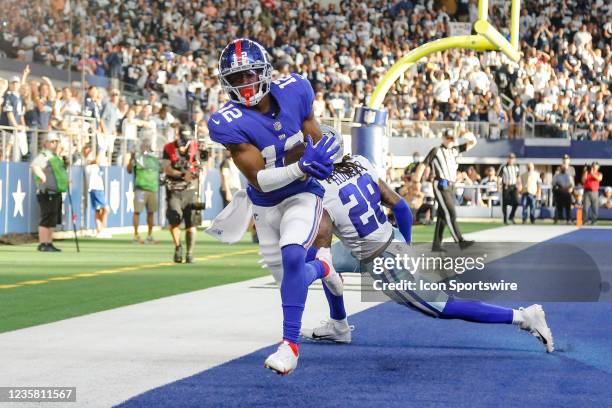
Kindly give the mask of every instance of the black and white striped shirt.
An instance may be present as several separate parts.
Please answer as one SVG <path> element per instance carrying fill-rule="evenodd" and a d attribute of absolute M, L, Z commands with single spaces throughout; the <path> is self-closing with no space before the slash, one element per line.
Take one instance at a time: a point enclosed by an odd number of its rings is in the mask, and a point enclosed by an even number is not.
<path fill-rule="evenodd" d="M 466 151 L 467 143 L 466 143 L 450 148 L 448 148 L 443 145 L 433 148 L 423 162 L 431 167 L 433 176 L 436 179 L 444 179 L 454 183 L 456 180 L 458 165 L 455 158 L 462 152 Z"/>
<path fill-rule="evenodd" d="M 502 179 L 502 184 L 505 186 L 514 186 L 518 183 L 518 178 L 520 175 L 519 170 L 519 166 L 516 164 L 511 165 L 506 163 L 502 165 L 499 169 L 498 174 Z"/>

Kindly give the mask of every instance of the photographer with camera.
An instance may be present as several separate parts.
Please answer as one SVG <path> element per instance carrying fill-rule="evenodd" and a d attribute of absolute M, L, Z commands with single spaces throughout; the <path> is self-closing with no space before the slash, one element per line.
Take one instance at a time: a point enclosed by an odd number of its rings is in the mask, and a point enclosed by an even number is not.
<path fill-rule="evenodd" d="M 171 234 L 175 245 L 174 262 L 182 263 L 183 250 L 180 238 L 180 225 L 183 221 L 186 231 L 186 238 L 187 250 L 185 263 L 193 263 L 193 251 L 195 243 L 196 227 L 196 213 L 204 208 L 203 204 L 198 202 L 199 173 L 201 168 L 199 159 L 202 155 L 197 142 L 193 139 L 191 130 L 183 125 L 173 141 L 164 146 L 162 167 L 166 177 L 166 190 L 167 210 L 166 214 Z"/>

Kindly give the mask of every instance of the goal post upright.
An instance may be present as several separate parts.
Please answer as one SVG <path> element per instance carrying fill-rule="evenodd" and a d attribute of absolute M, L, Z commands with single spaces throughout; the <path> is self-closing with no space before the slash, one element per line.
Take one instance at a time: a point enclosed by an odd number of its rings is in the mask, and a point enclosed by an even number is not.
<path fill-rule="evenodd" d="M 360 107 L 356 110 L 352 130 L 352 152 L 367 157 L 380 169 L 385 165 L 379 161 L 384 160 L 384 155 L 376 153 L 381 141 L 380 136 L 386 132 L 388 115 L 382 106 L 385 96 L 398 78 L 415 63 L 433 53 L 455 48 L 462 49 L 471 49 L 477 51 L 501 51 L 512 61 L 518 62 L 520 58 L 519 41 L 520 0 L 512 0 L 511 8 L 510 41 L 488 22 L 488 14 L 489 0 L 479 0 L 478 7 L 478 18 L 473 27 L 473 35 L 453 36 L 440 39 L 421 45 L 409 52 L 395 63 L 382 77 L 367 102 L 367 106 Z"/>

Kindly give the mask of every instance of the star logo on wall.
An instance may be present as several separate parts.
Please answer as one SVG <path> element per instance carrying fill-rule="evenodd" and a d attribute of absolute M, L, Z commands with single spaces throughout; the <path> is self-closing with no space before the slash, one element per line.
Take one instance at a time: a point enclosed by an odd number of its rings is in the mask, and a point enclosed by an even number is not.
<path fill-rule="evenodd" d="M 212 208 L 212 204 L 213 190 L 212 190 L 210 182 L 207 182 L 206 186 L 206 190 L 204 191 L 205 199 L 205 208 L 207 209 Z"/>
<path fill-rule="evenodd" d="M 134 198 L 133 183 L 129 182 L 127 191 L 126 192 L 126 212 L 129 213 L 133 213 L 134 211 Z"/>
<path fill-rule="evenodd" d="M 26 194 L 26 193 L 22 191 L 21 180 L 17 180 L 17 187 L 16 191 L 12 194 L 15 205 L 14 206 L 13 217 L 16 217 L 18 213 L 22 218 L 24 216 L 24 212 L 23 205 Z"/>

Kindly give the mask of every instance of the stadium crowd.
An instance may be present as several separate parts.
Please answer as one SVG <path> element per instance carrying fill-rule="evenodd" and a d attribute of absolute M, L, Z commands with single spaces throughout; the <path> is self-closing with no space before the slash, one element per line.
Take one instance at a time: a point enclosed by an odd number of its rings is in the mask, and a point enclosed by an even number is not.
<path fill-rule="evenodd" d="M 149 93 L 146 98 L 129 99 L 118 89 L 112 87 L 107 89 L 91 86 L 84 90 L 79 82 L 57 89 L 49 78 L 43 76 L 41 80 L 29 79 L 30 69 L 27 65 L 22 75 L 8 79 L 0 78 L 0 124 L 3 147 L 0 147 L 0 160 L 4 159 L 17 161 L 30 159 L 35 144 L 40 145 L 44 142 L 35 136 L 51 130 L 58 132 L 61 136 L 61 146 L 67 156 L 72 157 L 80 152 L 83 146 L 95 137 L 96 147 L 108 153 L 105 157 L 110 163 L 123 164 L 128 158 L 126 153 L 132 152 L 143 139 L 149 139 L 153 144 L 154 150 L 159 151 L 164 144 L 174 139 L 180 122 L 168 105 L 159 101 L 157 93 Z M 203 112 L 199 109 L 194 109 L 191 116 L 191 127 L 204 138 L 208 132 Z"/>
<path fill-rule="evenodd" d="M 351 117 L 352 110 L 366 101 L 383 73 L 406 52 L 429 41 L 450 35 L 452 21 L 475 21 L 477 1 L 445 2 L 449 9 L 432 1 L 378 1 L 352 2 L 344 0 L 324 7 L 312 0 L 195 1 L 103 0 L 90 1 L 36 0 L 26 3 L 10 0 L 5 2 L 5 21 L 0 47 L 22 60 L 42 63 L 63 69 L 71 67 L 111 79 L 114 88 L 122 81 L 127 89 L 141 92 L 153 110 L 158 101 L 180 110 L 200 109 L 206 114 L 215 111 L 224 101 L 216 75 L 217 59 L 223 45 L 239 36 L 252 38 L 265 45 L 274 59 L 277 76 L 293 71 L 299 72 L 310 80 L 316 90 L 315 111 L 316 116 Z M 539 124 L 530 126 L 541 135 L 609 140 L 612 130 L 612 102 L 609 85 L 612 74 L 612 5 L 606 1 L 564 0 L 522 1 L 521 32 L 522 61 L 517 65 L 498 53 L 477 54 L 468 50 L 453 50 L 432 55 L 425 64 L 418 64 L 400 80 L 387 96 L 385 103 L 399 133 L 434 136 L 436 128 L 420 121 L 467 121 L 480 123 L 476 133 L 491 137 L 521 137 L 527 117 Z M 494 2 L 489 13 L 496 26 L 508 28 L 509 2 Z"/>

